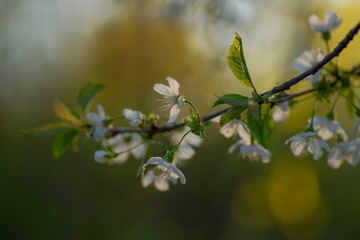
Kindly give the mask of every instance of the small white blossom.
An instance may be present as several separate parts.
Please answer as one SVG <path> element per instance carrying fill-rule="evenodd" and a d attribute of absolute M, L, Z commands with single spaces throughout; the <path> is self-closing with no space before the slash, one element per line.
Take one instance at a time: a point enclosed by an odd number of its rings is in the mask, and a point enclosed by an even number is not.
<path fill-rule="evenodd" d="M 210 121 L 214 123 L 220 123 L 221 115 L 220 115 L 218 116 L 217 116 L 211 119 Z"/>
<path fill-rule="evenodd" d="M 293 137 L 287 140 L 286 140 L 285 144 L 291 143 L 290 147 L 292 151 L 295 156 L 302 156 L 304 155 L 308 152 L 313 155 L 314 160 L 316 160 L 322 157 L 323 153 L 322 147 L 323 148 L 327 151 L 329 151 L 329 145 L 321 140 L 320 140 L 315 137 L 316 133 L 314 132 L 303 132 L 293 136 Z"/>
<path fill-rule="evenodd" d="M 142 113 L 139 111 L 135 111 L 130 109 L 125 108 L 122 112 L 123 116 L 129 121 L 130 126 L 136 127 L 142 123 Z"/>
<path fill-rule="evenodd" d="M 300 56 L 294 60 L 293 64 L 293 68 L 298 71 L 305 71 L 309 69 L 320 62 L 324 57 L 324 53 L 319 49 L 317 51 L 317 56 L 314 50 L 310 49 L 311 50 L 306 50 L 302 52 Z M 317 71 L 312 77 L 312 84 L 314 85 L 318 80 L 320 75 L 320 71 Z"/>
<path fill-rule="evenodd" d="M 131 154 L 134 158 L 138 159 L 142 159 L 143 158 L 146 151 L 146 146 L 147 145 L 143 144 L 143 140 L 139 134 L 137 133 L 125 133 L 123 134 L 118 134 L 114 137 L 103 141 L 103 147 L 106 148 L 110 147 L 115 154 L 118 153 L 122 153 L 117 156 L 111 159 L 111 163 L 121 164 L 127 161 Z"/>
<path fill-rule="evenodd" d="M 156 165 L 153 171 L 157 175 L 158 172 L 164 180 L 166 180 L 170 178 L 178 179 L 179 178 L 181 183 L 185 185 L 186 181 L 185 177 L 181 171 L 174 165 L 160 157 L 152 157 L 144 164 L 143 169 L 145 169 L 148 165 L 153 164 L 151 165 Z"/>
<path fill-rule="evenodd" d="M 181 145 L 189 145 L 194 147 L 198 147 L 202 144 L 203 140 L 203 139 L 191 132 L 183 139 Z M 170 140 L 172 144 L 177 145 L 175 144 L 179 143 L 183 136 L 190 130 L 192 130 L 187 126 L 186 126 L 180 131 L 176 131 L 172 136 Z"/>
<path fill-rule="evenodd" d="M 203 140 L 203 139 L 196 135 L 190 132 L 183 140 L 181 144 L 175 152 L 175 156 L 173 162 L 174 165 L 179 166 L 184 166 L 187 160 L 191 159 L 195 153 L 195 151 L 192 147 L 198 147 L 202 144 Z M 173 145 L 177 145 L 185 134 L 191 129 L 187 126 L 186 126 L 180 131 L 176 131 L 172 136 L 170 140 Z"/>
<path fill-rule="evenodd" d="M 180 111 L 180 107 L 181 107 L 184 100 L 182 96 L 181 97 L 179 91 L 180 85 L 174 78 L 168 77 L 166 79 L 170 85 L 168 86 L 161 84 L 155 84 L 154 86 L 154 90 L 165 97 L 162 101 L 164 101 L 165 105 L 162 109 L 166 110 L 170 109 L 170 117 L 168 121 L 168 123 L 173 123 L 176 119 Z"/>
<path fill-rule="evenodd" d="M 341 142 L 339 143 L 331 149 L 327 159 L 329 166 L 330 166 L 335 169 L 339 168 L 342 164 L 343 162 L 347 162 L 352 166 L 353 166 L 357 165 L 360 161 L 360 142 L 358 141 L 353 141 L 349 143 L 345 142 Z"/>
<path fill-rule="evenodd" d="M 328 13 L 324 16 L 324 20 L 322 21 L 317 15 L 313 14 L 309 17 L 308 21 L 311 29 L 316 32 L 323 33 L 327 33 L 338 27 L 342 21 L 342 18 L 338 17 L 333 11 L 328 11 Z"/>
<path fill-rule="evenodd" d="M 273 113 L 273 118 L 275 123 L 282 123 L 289 119 L 290 111 L 290 103 L 289 101 L 285 101 L 275 106 Z"/>
<path fill-rule="evenodd" d="M 238 147 L 240 149 L 239 156 L 241 155 L 244 158 L 249 158 L 249 160 L 253 161 L 257 161 L 261 160 L 264 163 L 269 163 L 271 158 L 271 152 L 263 147 L 262 145 L 255 143 L 257 144 L 246 144 L 244 141 L 240 140 L 234 144 L 230 147 L 228 151 L 231 155 Z"/>
<path fill-rule="evenodd" d="M 220 128 L 220 133 L 226 137 L 227 138 L 233 137 L 236 133 L 238 134 L 241 139 L 246 143 L 244 144 L 251 144 L 251 135 L 249 130 L 247 126 L 243 122 L 236 119 L 233 119 L 233 120 L 226 124 Z"/>
<path fill-rule="evenodd" d="M 107 163 L 109 159 L 106 157 L 108 154 L 107 152 L 103 150 L 98 150 L 100 151 L 96 151 L 94 155 L 94 157 L 95 161 L 102 164 Z"/>
<path fill-rule="evenodd" d="M 92 129 L 91 128 L 92 133 L 93 134 L 91 134 L 95 141 L 100 141 L 104 138 L 108 131 L 108 127 L 104 125 L 104 120 L 106 119 L 106 115 L 104 110 L 102 106 L 99 104 L 97 104 L 97 110 L 98 114 L 92 112 L 88 112 L 86 116 L 88 120 L 94 123 Z"/>
<path fill-rule="evenodd" d="M 317 134 L 322 140 L 326 141 L 332 138 L 337 136 L 339 134 L 344 141 L 347 141 L 348 137 L 345 131 L 341 128 L 340 124 L 336 121 L 331 120 L 327 118 L 324 118 L 320 116 L 314 116 L 313 127 Z M 308 119 L 308 123 L 310 124 L 311 120 L 311 119 L 312 118 Z"/>
<path fill-rule="evenodd" d="M 141 183 L 144 188 L 146 188 L 152 184 L 153 184 L 156 189 L 160 191 L 164 192 L 169 190 L 169 179 L 174 185 L 177 181 L 177 180 L 171 177 L 170 177 L 167 179 L 162 176 L 162 174 L 158 175 L 155 175 L 152 170 L 151 172 L 149 169 L 144 175 L 141 180 Z"/>

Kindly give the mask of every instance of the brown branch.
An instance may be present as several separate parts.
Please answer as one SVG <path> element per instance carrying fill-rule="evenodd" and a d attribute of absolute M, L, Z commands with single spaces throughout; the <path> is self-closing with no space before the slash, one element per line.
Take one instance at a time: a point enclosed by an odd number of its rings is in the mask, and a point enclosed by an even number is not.
<path fill-rule="evenodd" d="M 307 77 L 311 75 L 314 75 L 322 67 L 329 62 L 334 58 L 340 54 L 342 50 L 344 50 L 348 44 L 353 38 L 356 35 L 360 28 L 360 21 L 354 28 L 350 30 L 348 34 L 345 37 L 330 54 L 326 55 L 320 62 L 309 69 L 286 82 L 280 85 L 275 87 L 271 90 L 260 95 L 264 95 L 270 93 L 274 94 L 288 90 L 294 85 L 296 84 Z"/>
<path fill-rule="evenodd" d="M 259 95 L 263 96 L 270 93 L 273 94 L 283 92 L 290 89 L 291 87 L 307 77 L 314 74 L 322 68 L 326 64 L 341 53 L 345 49 L 349 43 L 358 32 L 360 28 L 360 21 L 345 37 L 330 54 L 326 55 L 323 60 L 306 71 L 280 85 L 275 87 L 271 90 Z M 185 126 L 185 122 L 172 125 L 167 125 L 160 127 L 154 126 L 150 128 L 129 129 L 131 128 L 115 129 L 111 130 L 112 136 L 120 133 L 134 132 L 143 133 L 147 133 L 151 136 L 155 134 L 160 133 L 171 131 L 177 128 Z M 285 97 L 278 99 L 269 101 L 270 103 L 275 104 L 289 100 L 318 90 L 316 88 L 312 88 L 307 90 L 297 93 L 289 95 Z M 228 111 L 232 107 L 228 107 L 219 111 L 206 116 L 202 117 L 202 122 L 208 121 Z M 352 69 L 349 73 L 355 73 L 360 69 L 360 64 Z M 340 80 L 338 76 L 338 79 L 331 83 L 330 85 L 333 86 Z"/>

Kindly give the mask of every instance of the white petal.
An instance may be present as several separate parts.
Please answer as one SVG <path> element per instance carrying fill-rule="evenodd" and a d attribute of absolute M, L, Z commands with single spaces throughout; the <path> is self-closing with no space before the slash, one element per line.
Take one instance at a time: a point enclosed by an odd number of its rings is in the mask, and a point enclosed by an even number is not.
<path fill-rule="evenodd" d="M 154 177 L 155 177 L 153 173 L 151 172 L 153 171 L 148 170 L 150 171 L 147 171 L 145 175 L 142 177 L 141 182 L 141 183 L 144 188 L 146 188 L 154 181 Z"/>
<path fill-rule="evenodd" d="M 328 157 L 327 161 L 329 166 L 335 169 L 339 168 L 341 165 L 343 161 L 343 156 L 340 147 L 336 146 L 331 149 L 329 155 L 328 153 Z"/>
<path fill-rule="evenodd" d="M 86 114 L 86 118 L 91 121 L 99 124 L 102 124 L 102 120 L 99 116 L 99 115 L 96 114 L 91 112 L 89 112 Z"/>
<path fill-rule="evenodd" d="M 308 20 L 310 27 L 313 31 L 319 32 L 321 33 L 326 32 L 326 28 L 319 17 L 314 14 L 312 14 L 309 18 Z"/>
<path fill-rule="evenodd" d="M 313 155 L 314 160 L 316 160 L 322 157 L 323 153 L 323 151 L 321 149 L 319 142 L 314 138 L 310 138 L 308 141 L 307 147 L 307 151 Z"/>
<path fill-rule="evenodd" d="M 106 163 L 108 162 L 108 158 L 104 157 L 108 154 L 106 151 L 100 150 L 98 151 L 96 151 L 94 155 L 94 158 L 96 162 L 101 163 L 101 164 Z"/>
<path fill-rule="evenodd" d="M 291 143 L 290 147 L 292 151 L 295 156 L 301 156 L 305 154 L 306 154 L 306 148 L 305 150 L 306 144 L 307 144 L 306 139 L 297 139 L 299 140 L 295 140 Z"/>
<path fill-rule="evenodd" d="M 159 178 L 160 177 L 157 177 L 154 182 L 154 185 L 157 190 L 164 192 L 169 190 L 169 184 L 167 180 Z"/>
<path fill-rule="evenodd" d="M 220 123 L 220 120 L 221 116 L 218 116 L 214 118 L 209 121 L 216 123 Z"/>
<path fill-rule="evenodd" d="M 170 117 L 167 123 L 171 123 L 175 122 L 175 121 L 177 118 L 180 111 L 180 107 L 179 109 L 178 105 L 173 105 L 170 110 Z"/>
<path fill-rule="evenodd" d="M 128 120 L 133 120 L 132 116 L 133 112 L 131 109 L 125 108 L 124 108 L 122 112 L 123 116 Z"/>
<path fill-rule="evenodd" d="M 330 149 L 327 143 L 321 140 L 317 139 L 316 140 L 319 144 L 322 149 L 323 147 L 326 151 L 330 151 L 328 150 Z"/>
<path fill-rule="evenodd" d="M 338 17 L 333 11 L 328 11 L 324 18 L 324 24 L 326 27 L 328 32 L 338 27 L 343 19 L 339 18 Z"/>
<path fill-rule="evenodd" d="M 95 127 L 94 133 L 93 136 L 94 140 L 98 142 L 102 140 L 103 140 L 103 139 L 105 136 L 107 132 L 107 128 L 106 128 L 102 126 L 97 126 L 99 127 Z"/>
<path fill-rule="evenodd" d="M 122 153 L 116 157 L 112 159 L 111 158 L 111 162 L 117 164 L 121 164 L 125 163 L 128 159 L 130 155 L 130 153 L 128 152 L 124 152 Z"/>
<path fill-rule="evenodd" d="M 175 153 L 176 157 L 180 159 L 188 159 L 192 158 L 195 153 L 195 150 L 191 147 L 188 145 L 180 145 L 180 146 Z"/>
<path fill-rule="evenodd" d="M 183 174 L 177 167 L 173 166 L 172 169 L 172 173 L 173 173 L 177 174 L 175 175 L 179 177 L 181 183 L 184 184 L 186 183 L 186 180 L 184 175 Z M 171 175 L 170 175 L 170 176 L 174 177 Z"/>
<path fill-rule="evenodd" d="M 312 80 L 312 85 L 313 85 L 317 83 L 320 76 L 320 71 L 318 71 L 313 75 Z"/>
<path fill-rule="evenodd" d="M 166 80 L 167 80 L 172 91 L 174 95 L 179 95 L 179 90 L 180 84 L 173 78 L 169 76 L 169 77 L 166 78 Z"/>
<path fill-rule="evenodd" d="M 100 104 L 97 104 L 97 111 L 99 115 L 102 120 L 105 120 L 106 116 L 104 109 Z"/>
<path fill-rule="evenodd" d="M 220 132 L 225 138 L 229 138 L 233 136 L 235 133 L 237 129 L 237 126 L 235 122 L 234 121 L 230 121 L 230 122 L 226 124 L 220 128 Z"/>
<path fill-rule="evenodd" d="M 155 84 L 153 88 L 155 91 L 162 95 L 170 97 L 174 96 L 174 94 L 170 87 L 166 86 L 162 84 Z"/>
<path fill-rule="evenodd" d="M 152 157 L 147 161 L 148 162 L 144 164 L 143 168 L 144 168 L 150 164 L 157 164 L 161 162 L 161 161 L 165 161 L 161 158 L 159 157 Z"/>
<path fill-rule="evenodd" d="M 237 132 L 240 137 L 244 142 L 244 144 L 250 145 L 251 143 L 251 136 L 250 131 L 246 125 L 243 122 L 236 120 L 237 128 Z"/>
<path fill-rule="evenodd" d="M 290 106 L 289 101 L 286 101 L 281 103 L 276 106 L 273 112 L 273 118 L 275 123 L 281 123 L 286 121 L 287 120 L 288 120 L 290 113 Z"/>
<path fill-rule="evenodd" d="M 317 51 L 317 57 L 316 58 L 317 62 L 319 62 L 323 60 L 324 56 L 324 54 L 322 50 L 318 48 Z"/>

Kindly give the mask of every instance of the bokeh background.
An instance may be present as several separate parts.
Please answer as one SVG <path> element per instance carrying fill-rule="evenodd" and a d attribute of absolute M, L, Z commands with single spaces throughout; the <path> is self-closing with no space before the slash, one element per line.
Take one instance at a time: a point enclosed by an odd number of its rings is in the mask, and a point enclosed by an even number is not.
<path fill-rule="evenodd" d="M 343 17 L 343 24 L 333 33 L 332 48 L 359 20 L 360 2 L 356 0 L 278 0 L 274 1 L 256 0 L 204 0 L 198 1 L 170 0 L 0 0 L 0 188 L 0 208 L 1 214 L 0 235 L 2 239 L 360 239 L 360 214 L 359 167 L 342 166 L 339 170 L 330 169 L 325 158 L 315 161 L 310 158 L 295 159 L 283 142 L 292 135 L 302 131 L 311 112 L 312 99 L 296 105 L 288 122 L 275 127 L 270 143 L 273 156 L 270 164 L 249 161 L 227 153 L 227 148 L 233 143 L 218 134 L 216 126 L 209 127 L 206 140 L 193 159 L 182 169 L 187 179 L 187 185 L 176 184 L 166 194 L 151 188 L 143 189 L 135 176 L 139 164 L 134 158 L 122 165 L 106 166 L 93 162 L 93 153 L 101 146 L 83 139 L 75 151 L 70 151 L 58 160 L 52 157 L 52 137 L 44 139 L 29 139 L 19 134 L 18 129 L 28 129 L 56 120 L 53 110 L 54 99 L 60 99 L 69 106 L 75 107 L 78 91 L 85 83 L 95 81 L 103 83 L 108 87 L 97 96 L 94 103 L 101 103 L 109 115 L 118 115 L 125 106 L 146 112 L 154 111 L 167 117 L 168 112 L 160 112 L 156 93 L 151 89 L 154 83 L 165 83 L 165 77 L 172 76 L 181 83 L 181 92 L 195 103 L 203 115 L 213 111 L 209 107 L 219 94 L 230 93 L 251 94 L 234 77 L 226 64 L 226 53 L 236 31 L 242 36 L 248 65 L 256 86 L 261 93 L 297 74 L 291 67 L 293 59 L 306 49 L 325 48 L 318 35 L 312 32 L 307 25 L 307 18 L 312 12 L 322 16 L 330 9 Z M 347 68 L 360 63 L 360 36 L 354 40 L 338 59 Z M 338 103 L 338 119 L 349 134 L 356 122 L 344 113 L 343 102 Z M 300 90 L 309 86 L 307 81 L 293 89 Z"/>

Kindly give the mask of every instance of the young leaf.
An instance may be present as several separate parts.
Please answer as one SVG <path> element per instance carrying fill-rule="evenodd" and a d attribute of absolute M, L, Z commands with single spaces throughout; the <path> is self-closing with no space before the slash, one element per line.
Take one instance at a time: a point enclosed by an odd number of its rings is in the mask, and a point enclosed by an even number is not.
<path fill-rule="evenodd" d="M 81 131 L 82 130 L 78 129 L 70 128 L 72 129 L 68 129 L 60 133 L 56 138 L 53 145 L 53 153 L 55 158 L 59 158 L 67 149 L 68 147 L 76 142 L 78 138 L 81 133 Z"/>
<path fill-rule="evenodd" d="M 219 98 L 212 106 L 212 108 L 218 105 L 224 104 L 228 104 L 234 106 L 241 106 L 246 105 L 249 99 L 248 97 L 237 94 L 227 94 L 220 97 Z"/>
<path fill-rule="evenodd" d="M 241 117 L 242 112 L 245 111 L 246 107 L 242 106 L 240 107 L 234 107 L 230 108 L 227 112 L 223 113 L 220 118 L 220 126 L 223 126 L 229 122 L 234 119 L 240 119 Z"/>
<path fill-rule="evenodd" d="M 75 124 L 81 123 L 81 120 L 80 120 L 78 115 L 70 110 L 67 106 L 60 101 L 56 99 L 54 109 L 57 116 L 62 119 L 66 121 L 68 121 Z"/>
<path fill-rule="evenodd" d="M 78 105 L 81 109 L 85 111 L 88 105 L 92 98 L 94 98 L 97 93 L 104 87 L 102 84 L 98 83 L 89 83 L 83 87 L 80 92 L 78 99 Z"/>
<path fill-rule="evenodd" d="M 251 79 L 246 63 L 243 51 L 242 42 L 242 40 L 240 36 L 236 33 L 235 34 L 235 38 L 232 45 L 231 45 L 227 54 L 228 65 L 238 80 L 246 86 L 251 87 L 253 86 Z"/>
<path fill-rule="evenodd" d="M 266 104 L 263 104 L 257 108 L 259 115 L 257 115 L 253 114 L 250 108 L 249 109 L 246 113 L 245 116 L 245 121 L 253 137 L 260 142 L 263 146 L 267 147 L 268 145 L 268 141 L 271 135 L 274 123 L 273 120 L 270 107 Z M 258 116 L 259 120 L 255 118 Z"/>
<path fill-rule="evenodd" d="M 43 137 L 47 136 L 54 135 L 68 128 L 69 124 L 66 122 L 57 122 L 53 123 L 47 124 L 46 125 L 36 128 L 29 130 L 19 130 L 21 133 L 28 137 Z"/>

